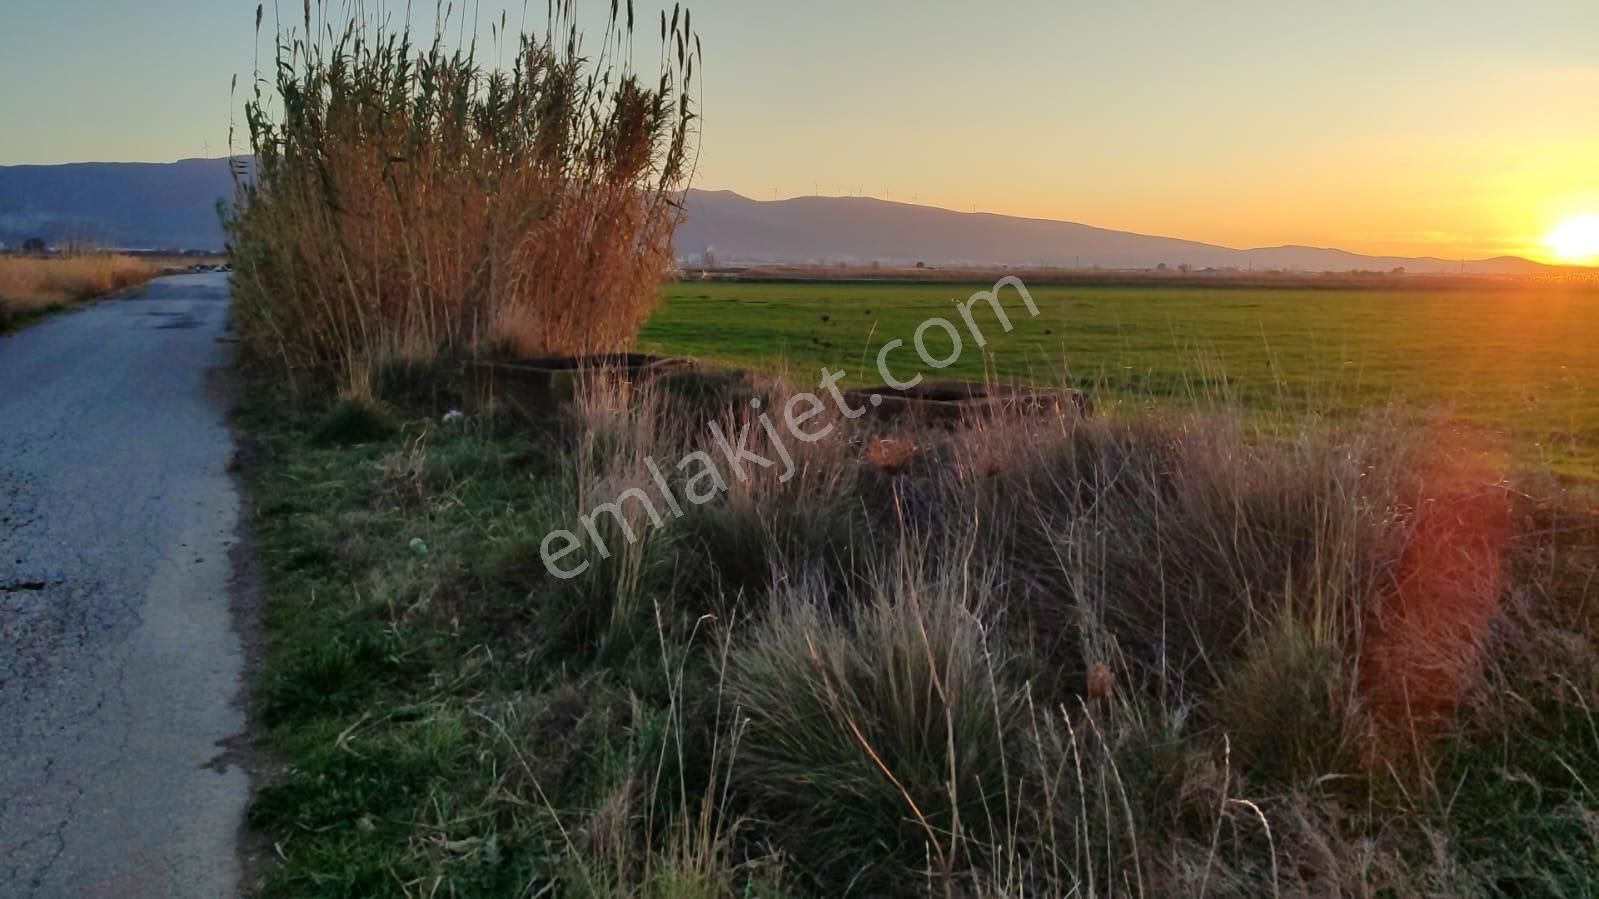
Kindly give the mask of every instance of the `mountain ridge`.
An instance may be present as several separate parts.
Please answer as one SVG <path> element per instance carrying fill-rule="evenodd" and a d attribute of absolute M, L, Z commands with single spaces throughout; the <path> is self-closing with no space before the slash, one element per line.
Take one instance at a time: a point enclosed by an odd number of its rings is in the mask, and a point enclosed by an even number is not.
<path fill-rule="evenodd" d="M 686 219 L 676 238 L 679 254 L 692 256 L 711 248 L 718 262 L 815 263 L 957 264 L 1119 269 L 1148 269 L 1162 265 L 1200 269 L 1336 271 L 1404 269 L 1423 273 L 1526 274 L 1552 271 L 1555 267 L 1509 255 L 1469 261 L 1434 257 L 1371 256 L 1337 248 L 1286 245 L 1238 249 L 1191 240 L 1108 229 L 1076 222 L 952 210 L 872 198 L 805 197 L 766 201 L 724 191 L 697 191 L 688 199 Z"/>
<path fill-rule="evenodd" d="M 233 197 L 233 184 L 228 158 L 182 160 L 170 163 L 116 163 L 88 162 L 53 165 L 0 166 L 0 242 L 15 245 L 35 236 L 53 244 L 79 241 L 126 249 L 183 249 L 220 250 L 225 242 L 216 210 L 217 204 Z"/>
<path fill-rule="evenodd" d="M 1404 269 L 1416 273 L 1523 274 L 1553 271 L 1557 268 L 1512 255 L 1465 261 L 1430 257 L 1369 256 L 1333 247 L 1286 245 L 1239 249 L 1179 238 L 1110 229 L 1072 221 L 961 211 L 876 198 L 807 196 L 765 202 L 723 189 L 690 189 L 684 198 L 685 218 L 674 240 L 679 257 L 698 265 L 709 248 L 718 263 L 998 265 L 1095 269 L 1151 269 L 1161 265 L 1205 269 L 1331 271 Z M 227 157 L 160 163 L 82 163 L 0 166 L 0 242 L 15 246 L 34 236 L 56 244 L 75 240 L 128 249 L 222 249 L 225 241 L 215 207 L 233 196 L 233 182 Z"/>

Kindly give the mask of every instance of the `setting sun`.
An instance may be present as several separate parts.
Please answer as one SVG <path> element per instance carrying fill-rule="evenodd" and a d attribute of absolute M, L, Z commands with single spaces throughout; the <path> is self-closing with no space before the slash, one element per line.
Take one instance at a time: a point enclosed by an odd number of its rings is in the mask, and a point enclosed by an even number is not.
<path fill-rule="evenodd" d="M 1599 215 L 1577 215 L 1562 221 L 1544 240 L 1552 256 L 1563 262 L 1582 264 L 1599 263 Z"/>

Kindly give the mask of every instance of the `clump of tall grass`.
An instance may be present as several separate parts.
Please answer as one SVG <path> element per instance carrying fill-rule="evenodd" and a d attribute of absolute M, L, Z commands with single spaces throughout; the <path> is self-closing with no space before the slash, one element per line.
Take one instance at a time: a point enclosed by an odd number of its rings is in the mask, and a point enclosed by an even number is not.
<path fill-rule="evenodd" d="M 240 174 L 237 205 L 227 223 L 235 262 L 235 311 L 247 350 L 293 377 L 361 393 L 372 371 L 394 361 L 428 361 L 443 355 L 575 353 L 627 348 L 658 299 L 658 282 L 672 261 L 671 236 L 680 218 L 680 195 L 691 175 L 694 113 L 691 90 L 698 45 L 686 11 L 661 16 L 661 71 L 649 80 L 632 67 L 634 11 L 614 4 L 598 48 L 584 47 L 573 0 L 556 0 L 541 36 L 520 36 L 515 62 L 508 70 L 491 69 L 479 59 L 476 40 L 450 50 L 441 26 L 424 47 L 409 28 L 371 19 L 358 3 L 342 25 L 317 28 L 308 2 L 301 27 L 280 30 L 271 78 L 258 77 L 246 110 L 254 172 Z M 494 33 L 503 39 L 504 15 Z"/>
<path fill-rule="evenodd" d="M 727 686 L 750 718 L 737 784 L 788 857 L 829 889 L 872 884 L 895 893 L 916 877 L 1001 894 L 1038 889 L 1160 894 L 1165 887 L 1241 893 L 1328 887 L 1351 875 L 1342 865 L 1356 853 L 1313 798 L 1332 790 L 1375 789 L 1394 776 L 1402 793 L 1428 781 L 1437 741 L 1478 676 L 1506 598 L 1511 506 L 1492 455 L 1473 438 L 1380 413 L 1352 425 L 1317 422 L 1259 430 L 1223 409 L 1181 415 L 991 423 L 979 431 L 898 435 L 918 450 L 885 467 L 870 437 L 855 432 L 810 455 L 809 482 L 841 486 L 790 493 L 757 480 L 697 513 L 690 534 L 723 519 L 717 571 L 752 562 L 768 567 L 769 600 L 742 606 L 754 629 L 735 637 Z M 851 502 L 863 510 L 853 576 L 839 577 L 841 560 L 784 548 L 819 541 L 804 522 Z M 1290 855 L 1310 848 L 1344 860 L 1319 873 L 1295 869 Z M 1305 804 L 1278 821 L 1260 791 L 1288 791 Z M 963 552 L 921 553 L 927 570 L 910 571 L 903 560 L 929 537 Z M 758 535 L 759 550 L 745 548 L 735 533 Z"/>
<path fill-rule="evenodd" d="M 999 684 L 1005 653 L 986 620 L 994 575 L 971 550 L 906 547 L 875 570 L 865 594 L 842 599 L 828 594 L 828 577 L 797 572 L 776 594 L 763 622 L 734 649 L 727 678 L 734 698 L 750 717 L 742 771 L 745 787 L 791 852 L 818 881 L 837 889 L 880 890 L 930 869 L 944 878 L 971 869 L 973 848 L 992 845 L 1006 816 L 1007 742 L 1018 728 L 1017 695 Z"/>
<path fill-rule="evenodd" d="M 542 610 L 552 637 L 565 647 L 629 648 L 649 631 L 651 604 L 667 600 L 673 584 L 671 553 L 675 534 L 663 526 L 672 513 L 659 494 L 646 460 L 658 457 L 669 459 L 679 441 L 671 429 L 658 394 L 636 391 L 629 382 L 599 378 L 581 384 L 573 412 L 577 422 L 566 457 L 568 466 L 559 477 L 558 523 L 588 543 L 583 572 L 555 589 Z"/>

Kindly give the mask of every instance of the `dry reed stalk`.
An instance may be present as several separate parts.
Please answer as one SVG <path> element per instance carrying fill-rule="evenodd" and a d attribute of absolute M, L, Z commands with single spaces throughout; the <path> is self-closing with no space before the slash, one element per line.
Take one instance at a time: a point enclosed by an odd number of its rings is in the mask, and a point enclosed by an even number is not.
<path fill-rule="evenodd" d="M 645 82 L 628 64 L 634 16 L 614 8 L 600 48 L 592 57 L 580 46 L 572 1 L 555 3 L 543 37 L 525 37 L 509 72 L 484 68 L 471 48 L 449 52 L 439 34 L 425 51 L 415 47 L 410 30 L 371 24 L 357 4 L 341 31 L 313 30 L 309 5 L 303 27 L 279 32 L 275 79 L 259 79 L 246 111 L 256 170 L 240 178 L 237 210 L 228 222 L 237 264 L 236 308 L 245 345 L 258 359 L 273 360 L 288 373 L 347 387 L 369 377 L 361 372 L 394 361 L 424 361 L 447 355 L 586 353 L 629 348 L 659 297 L 659 283 L 672 262 L 671 239 L 692 170 L 692 78 L 698 47 L 685 14 L 662 22 L 663 61 L 657 82 Z"/>

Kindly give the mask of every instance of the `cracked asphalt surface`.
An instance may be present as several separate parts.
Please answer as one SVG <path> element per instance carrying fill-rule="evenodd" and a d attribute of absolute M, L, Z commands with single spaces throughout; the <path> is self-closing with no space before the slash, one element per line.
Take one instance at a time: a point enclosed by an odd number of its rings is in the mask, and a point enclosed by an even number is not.
<path fill-rule="evenodd" d="M 60 315 L 0 341 L 0 896 L 232 896 L 239 890 L 238 834 L 249 792 L 248 773 L 230 764 L 219 742 L 244 731 L 245 713 L 236 703 L 245 657 L 233 625 L 229 593 L 239 500 L 227 467 L 233 450 L 220 383 L 232 353 L 221 341 L 227 312 L 226 275 L 177 276 L 152 283 L 144 294 Z"/>

